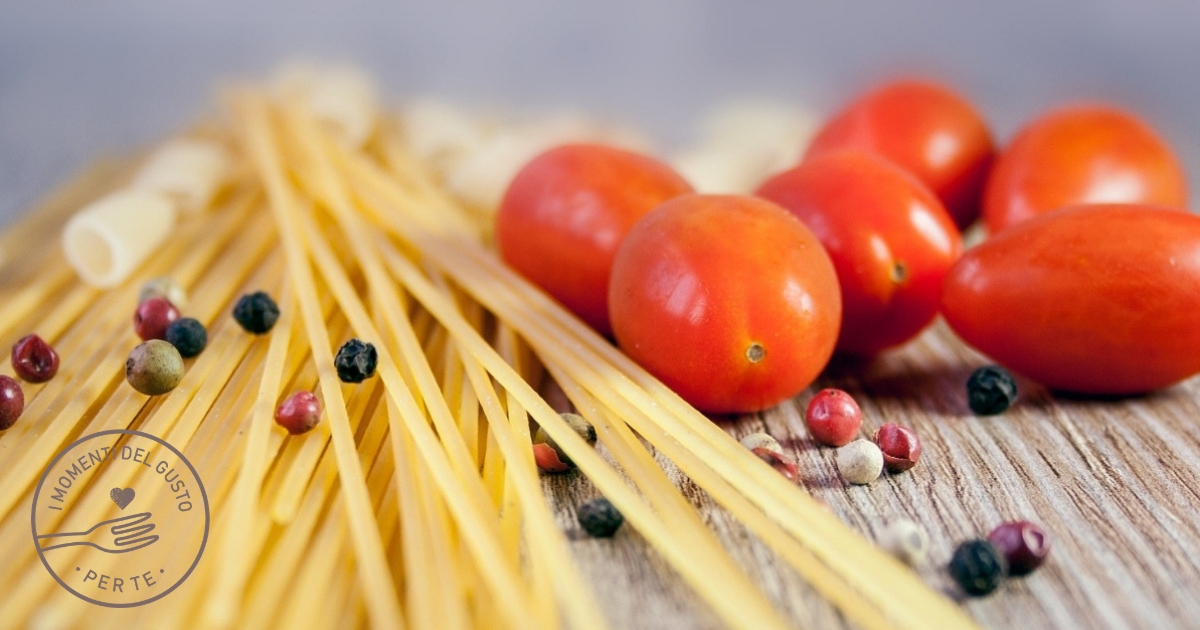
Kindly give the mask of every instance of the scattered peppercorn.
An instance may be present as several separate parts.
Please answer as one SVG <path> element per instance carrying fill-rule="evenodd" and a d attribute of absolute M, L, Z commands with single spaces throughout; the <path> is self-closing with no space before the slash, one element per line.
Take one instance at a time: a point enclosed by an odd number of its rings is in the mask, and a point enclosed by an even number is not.
<path fill-rule="evenodd" d="M 1050 539 L 1041 527 L 1028 521 L 1013 521 L 1003 523 L 995 528 L 988 536 L 988 540 L 1001 554 L 1007 562 L 1010 575 L 1018 576 L 1030 573 L 1039 567 L 1046 559 L 1050 551 Z"/>
<path fill-rule="evenodd" d="M 190 358 L 198 355 L 205 349 L 207 342 L 207 333 L 205 327 L 197 320 L 193 318 L 181 318 L 171 323 L 166 329 L 165 340 L 175 346 L 183 358 Z"/>
<path fill-rule="evenodd" d="M 160 297 L 153 297 L 139 304 L 134 314 L 134 328 L 136 333 L 143 341 L 152 339 L 165 340 L 167 328 L 180 317 L 180 312 L 170 301 Z"/>
<path fill-rule="evenodd" d="M 756 433 L 748 435 L 741 440 L 741 444 L 791 481 L 797 481 L 799 477 L 798 463 L 785 453 L 779 442 L 771 436 L 765 433 Z"/>
<path fill-rule="evenodd" d="M 919 566 L 923 564 L 929 547 L 929 538 L 924 529 L 914 521 L 907 519 L 899 519 L 888 524 L 882 532 L 879 539 L 880 546 L 894 556 L 911 566 Z"/>
<path fill-rule="evenodd" d="M 805 420 L 812 437 L 819 443 L 829 446 L 840 447 L 850 443 L 859 432 L 862 422 L 861 410 L 853 398 L 844 391 L 830 388 L 822 390 L 816 394 L 807 406 Z"/>
<path fill-rule="evenodd" d="M 310 431 L 319 423 L 321 411 L 320 403 L 315 394 L 309 391 L 299 391 L 289 397 L 278 406 L 275 413 L 275 421 L 292 435 L 299 435 Z"/>
<path fill-rule="evenodd" d="M 781 452 L 783 451 L 781 444 L 772 436 L 766 433 L 760 432 L 747 435 L 740 440 L 742 446 L 752 451 L 756 449 L 763 448 L 774 451 Z"/>
<path fill-rule="evenodd" d="M 18 419 L 24 410 L 24 398 L 23 391 L 18 382 L 8 375 L 0 375 L 0 431 L 8 430 Z"/>
<path fill-rule="evenodd" d="M 571 465 L 562 461 L 556 451 L 546 443 L 534 443 L 532 448 L 536 465 L 540 471 L 548 473 L 559 473 L 566 472 L 571 469 Z"/>
<path fill-rule="evenodd" d="M 560 417 L 567 423 L 576 434 L 590 444 L 594 444 L 598 440 L 594 427 L 581 416 L 574 413 L 561 413 Z M 533 441 L 535 445 L 544 444 L 555 452 L 557 460 L 569 467 L 574 467 L 574 463 L 565 452 L 540 426 L 536 431 Z"/>
<path fill-rule="evenodd" d="M 967 382 L 968 403 L 972 411 L 979 415 L 997 415 L 1008 409 L 1013 403 L 1017 396 L 1017 387 L 1012 375 L 999 366 L 985 366 L 973 371 Z"/>
<path fill-rule="evenodd" d="M 144 394 L 153 396 L 167 393 L 176 387 L 184 376 L 184 364 L 179 351 L 171 344 L 162 340 L 148 340 L 135 347 L 126 360 L 126 379 L 134 389 Z"/>
<path fill-rule="evenodd" d="M 839 449 L 837 453 L 836 464 L 839 471 L 845 480 L 851 484 L 862 485 L 868 484 L 876 480 L 882 472 L 884 461 L 883 455 L 879 448 L 874 443 L 864 439 L 859 439 Z"/>
<path fill-rule="evenodd" d="M 373 345 L 355 338 L 348 341 L 340 347 L 335 358 L 335 364 L 340 380 L 347 383 L 360 383 L 374 375 L 377 362 L 377 351 Z"/>
<path fill-rule="evenodd" d="M 784 453 L 763 448 L 751 449 L 753 453 L 790 481 L 798 481 L 799 477 L 799 469 L 797 463 L 791 457 Z"/>
<path fill-rule="evenodd" d="M 873 436 L 873 440 L 883 453 L 885 468 L 891 473 L 897 473 L 905 471 L 915 466 L 922 452 L 921 443 L 915 432 L 908 428 L 894 423 L 886 423 L 878 428 Z"/>
<path fill-rule="evenodd" d="M 264 334 L 272 329 L 279 317 L 280 313 L 277 303 L 265 292 L 260 291 L 245 295 L 240 298 L 234 308 L 233 315 L 236 321 L 248 332 L 255 334 Z"/>
<path fill-rule="evenodd" d="M 579 523 L 587 533 L 593 537 L 602 538 L 612 537 L 624 522 L 623 516 L 608 499 L 600 498 L 587 503 L 580 507 L 577 514 Z"/>
<path fill-rule="evenodd" d="M 59 365 L 59 356 L 51 346 L 36 334 L 31 334 L 20 339 L 12 348 L 11 359 L 14 370 L 21 379 L 31 383 L 40 383 L 50 380 L 57 372 Z"/>
<path fill-rule="evenodd" d="M 955 551 L 948 567 L 950 574 L 967 594 L 973 596 L 987 595 L 997 588 L 1007 573 L 1007 568 L 1004 556 L 987 540 L 971 540 L 961 544 Z"/>
<path fill-rule="evenodd" d="M 138 298 L 139 305 L 149 299 L 158 297 L 166 299 L 178 308 L 184 308 L 187 303 L 187 295 L 182 286 L 169 277 L 164 276 L 152 279 L 146 282 L 140 290 Z"/>

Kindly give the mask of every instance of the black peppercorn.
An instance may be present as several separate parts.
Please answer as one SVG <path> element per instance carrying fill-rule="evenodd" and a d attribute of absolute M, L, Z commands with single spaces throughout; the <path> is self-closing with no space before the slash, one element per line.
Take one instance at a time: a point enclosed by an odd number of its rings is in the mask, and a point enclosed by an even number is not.
<path fill-rule="evenodd" d="M 233 314 L 236 321 L 248 332 L 255 334 L 263 334 L 271 330 L 278 319 L 280 314 L 278 306 L 267 293 L 259 291 L 254 293 L 242 296 L 234 307 Z"/>
<path fill-rule="evenodd" d="M 196 356 L 206 348 L 207 336 L 205 328 L 199 321 L 193 318 L 182 318 L 173 322 L 167 327 L 165 337 L 167 341 L 176 347 L 183 358 L 190 358 Z"/>
<path fill-rule="evenodd" d="M 967 385 L 968 400 L 971 410 L 979 415 L 995 415 L 1003 412 L 1010 407 L 1017 397 L 1017 386 L 1012 376 L 1005 370 L 998 366 L 984 366 L 974 371 L 968 380 Z"/>
<path fill-rule="evenodd" d="M 373 345 L 357 339 L 352 339 L 341 346 L 335 358 L 335 364 L 340 380 L 347 383 L 360 383 L 364 380 L 373 376 L 376 370 L 377 358 L 377 351 Z"/>
<path fill-rule="evenodd" d="M 967 594 L 973 596 L 981 596 L 989 594 L 997 588 L 1007 573 L 1007 564 L 1002 554 L 987 540 L 978 539 L 962 543 L 955 551 L 949 564 L 949 573 Z"/>
<path fill-rule="evenodd" d="M 579 509 L 577 515 L 579 523 L 587 533 L 593 537 L 602 538 L 612 537 L 624 522 L 623 516 L 609 500 L 602 498 L 594 500 L 583 505 Z"/>

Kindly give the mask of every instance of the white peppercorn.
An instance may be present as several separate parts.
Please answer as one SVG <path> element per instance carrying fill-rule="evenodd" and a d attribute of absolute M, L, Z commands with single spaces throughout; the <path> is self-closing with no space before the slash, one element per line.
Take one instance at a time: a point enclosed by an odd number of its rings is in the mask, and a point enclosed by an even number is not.
<path fill-rule="evenodd" d="M 911 566 L 918 566 L 923 564 L 929 547 L 929 538 L 924 529 L 914 521 L 907 519 L 899 519 L 888 524 L 881 533 L 878 540 L 880 546 L 894 556 Z"/>
<path fill-rule="evenodd" d="M 187 294 L 183 287 L 170 277 L 164 276 L 151 279 L 142 286 L 139 293 L 138 305 L 149 299 L 157 297 L 164 298 L 177 308 L 184 308 L 187 303 Z"/>
<path fill-rule="evenodd" d="M 763 448 L 773 452 L 784 452 L 779 442 L 769 434 L 760 432 L 747 435 L 739 442 L 746 448 L 752 451 L 759 448 Z"/>
<path fill-rule="evenodd" d="M 867 439 L 859 439 L 839 449 L 837 453 L 836 464 L 839 471 L 845 480 L 852 484 L 863 485 L 871 483 L 879 477 L 883 469 L 884 461 L 882 452 L 877 445 Z"/>

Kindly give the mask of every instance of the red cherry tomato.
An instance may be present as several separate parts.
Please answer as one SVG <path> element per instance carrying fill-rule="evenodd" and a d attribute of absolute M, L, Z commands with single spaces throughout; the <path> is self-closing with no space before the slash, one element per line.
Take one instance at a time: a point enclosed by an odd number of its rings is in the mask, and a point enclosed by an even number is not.
<path fill-rule="evenodd" d="M 937 195 L 959 228 L 965 228 L 978 218 L 981 191 L 995 151 L 993 140 L 985 122 L 969 102 L 949 89 L 932 83 L 916 81 L 900 81 L 887 85 L 852 102 L 825 125 L 807 150 L 805 161 L 847 149 L 856 149 L 882 156 L 913 174 Z"/>
<path fill-rule="evenodd" d="M 963 340 L 1000 363 L 1051 388 L 1091 394 L 1133 394 L 1165 387 L 1200 371 L 1200 222 L 1199 216 L 1166 208 L 1121 204 L 1068 208 L 1024 222 L 967 251 L 947 276 L 941 307 L 947 322 Z"/>
<path fill-rule="evenodd" d="M 999 157 L 988 179 L 983 202 L 983 220 L 992 234 L 1037 215 L 1070 205 L 1106 203 L 1138 203 L 1183 207 L 1187 204 L 1186 177 L 1174 152 L 1149 126 L 1130 113 L 1107 106 L 1081 105 L 1052 111 L 1023 128 Z"/>
<path fill-rule="evenodd" d="M 613 267 L 609 300 L 614 331 L 621 349 L 699 410 L 714 413 L 752 412 L 770 407 L 798 394 L 820 373 L 830 358 L 837 336 L 841 307 L 836 276 L 828 256 L 812 233 L 786 211 L 767 201 L 744 196 L 687 195 L 664 203 L 634 226 L 619 249 Z"/>
<path fill-rule="evenodd" d="M 659 203 L 693 190 L 689 184 L 666 164 L 646 156 L 602 145 L 582 144 L 556 147 L 531 160 L 515 177 L 506 192 L 496 218 L 496 243 L 505 262 L 546 291 L 602 334 L 611 335 L 608 313 L 608 280 L 615 251 L 632 225 Z"/>
<path fill-rule="evenodd" d="M 957 229 L 937 199 L 912 176 L 880 158 L 858 151 L 846 151 L 807 161 L 766 181 L 755 193 L 788 209 L 811 229 L 827 250 L 837 271 L 843 302 L 843 316 L 838 351 L 870 355 L 913 338 L 935 318 L 944 275 L 961 253 L 961 240 Z"/>

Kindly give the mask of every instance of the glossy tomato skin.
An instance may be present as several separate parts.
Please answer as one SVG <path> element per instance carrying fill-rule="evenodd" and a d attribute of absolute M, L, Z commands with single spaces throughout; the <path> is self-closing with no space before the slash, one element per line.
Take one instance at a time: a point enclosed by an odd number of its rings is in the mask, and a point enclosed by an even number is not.
<path fill-rule="evenodd" d="M 855 151 L 843 151 L 805 162 L 766 181 L 755 194 L 783 206 L 809 227 L 828 251 L 837 272 L 843 303 L 843 318 L 837 348 L 840 352 L 869 356 L 913 338 L 936 317 L 944 276 L 961 254 L 961 236 L 937 198 L 917 180 L 898 167 L 872 155 Z"/>
<path fill-rule="evenodd" d="M 1012 228 L 967 251 L 947 277 L 942 299 L 942 312 L 952 328 L 964 341 L 1006 366 L 1054 389 L 1091 394 L 1119 395 L 1141 393 L 1165 387 L 1200 371 L 1200 224 L 1200 217 L 1166 208 L 1124 204 L 1073 207 L 1032 219 Z"/>
<path fill-rule="evenodd" d="M 842 110 L 823 127 L 807 150 L 805 160 L 818 158 L 841 150 L 856 149 L 884 157 L 914 175 L 935 193 L 960 229 L 972 224 L 979 217 L 982 188 L 995 154 L 995 145 L 984 119 L 967 100 L 944 86 L 924 81 L 904 80 L 888 84 L 855 100 Z"/>
<path fill-rule="evenodd" d="M 691 185 L 667 165 L 651 157 L 599 144 L 574 144 L 555 147 L 533 159 L 517 174 L 507 190 L 496 217 L 496 241 L 501 255 L 507 264 L 549 293 L 600 333 L 611 337 L 607 300 L 608 279 L 616 249 L 632 225 L 661 202 L 692 191 Z"/>
<path fill-rule="evenodd" d="M 832 263 L 814 235 L 784 209 L 764 200 L 746 196 L 686 195 L 662 204 L 633 227 L 616 255 L 610 287 L 610 306 L 615 336 L 622 350 L 695 407 L 708 413 L 742 413 L 768 408 L 796 395 L 814 380 L 832 356 L 840 319 L 841 303 Z"/>
<path fill-rule="evenodd" d="M 1054 110 L 1024 127 L 1001 154 L 991 172 L 984 192 L 983 219 L 990 233 L 995 234 L 1032 217 L 1070 205 L 1108 203 L 1140 203 L 1184 208 L 1187 203 L 1186 176 L 1173 150 L 1144 122 L 1129 112 L 1104 105 L 1077 105 Z"/>

